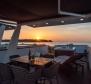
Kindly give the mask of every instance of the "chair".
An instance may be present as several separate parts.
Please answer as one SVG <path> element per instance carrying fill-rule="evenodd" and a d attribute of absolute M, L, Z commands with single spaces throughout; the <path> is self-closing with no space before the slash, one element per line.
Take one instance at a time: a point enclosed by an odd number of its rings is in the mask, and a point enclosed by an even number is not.
<path fill-rule="evenodd" d="M 79 60 L 83 57 L 81 55 L 78 55 L 71 57 L 70 62 L 67 63 L 70 64 L 73 66 L 76 66 L 74 67 L 76 72 L 77 71 L 80 69 L 81 69 L 81 73 L 83 76 L 84 72 L 84 62 L 83 62 Z"/>
<path fill-rule="evenodd" d="M 56 56 L 64 56 L 62 55 L 73 56 L 74 54 L 74 50 L 69 48 L 56 47 L 55 49 L 54 47 L 55 55 Z"/>
<path fill-rule="evenodd" d="M 87 68 L 89 69 L 88 56 L 88 46 L 86 45 L 78 45 L 80 46 L 76 46 L 75 52 L 80 56 L 81 56 L 81 59 L 79 61 L 83 62 L 87 64 Z"/>
<path fill-rule="evenodd" d="M 88 51 L 86 49 L 82 55 L 81 53 L 82 58 L 78 60 L 81 62 L 86 64 L 87 66 L 88 71 L 89 70 L 89 66 L 88 55 Z"/>
<path fill-rule="evenodd" d="M 14 84 L 14 77 L 12 72 L 8 64 L 6 64 L 0 63 L 0 84 Z"/>
<path fill-rule="evenodd" d="M 10 60 L 17 57 L 20 57 L 20 55 L 13 55 L 9 57 L 10 59 Z"/>
<path fill-rule="evenodd" d="M 78 68 L 77 69 L 80 67 L 82 68 L 82 75 L 84 72 L 84 66 L 86 65 L 88 70 L 89 70 L 89 66 L 88 57 L 88 53 L 87 48 L 88 50 L 87 46 L 79 46 L 75 49 L 77 50 L 75 51 L 78 58 L 77 59 L 75 62 L 75 64 L 76 64 Z"/>
<path fill-rule="evenodd" d="M 59 83 L 58 78 L 58 71 L 60 64 L 59 63 L 56 63 L 52 64 L 52 65 L 48 67 L 43 69 L 41 76 L 43 76 L 41 78 L 45 83 L 45 80 L 47 80 L 51 83 L 49 84 L 52 84 L 52 79 L 56 79 L 57 83 L 58 84 Z"/>
<path fill-rule="evenodd" d="M 10 65 L 18 65 L 18 63 L 11 60 L 18 57 L 20 57 L 20 55 L 11 55 L 10 57 L 9 55 L 10 62 L 7 63 Z"/>
<path fill-rule="evenodd" d="M 29 71 L 23 68 L 12 65 L 11 68 L 13 72 L 15 80 L 15 83 L 18 84 L 35 84 L 39 78 L 41 74 L 40 75 L 41 71 L 40 69 L 39 71 L 39 69 L 33 72 L 29 72 Z"/>

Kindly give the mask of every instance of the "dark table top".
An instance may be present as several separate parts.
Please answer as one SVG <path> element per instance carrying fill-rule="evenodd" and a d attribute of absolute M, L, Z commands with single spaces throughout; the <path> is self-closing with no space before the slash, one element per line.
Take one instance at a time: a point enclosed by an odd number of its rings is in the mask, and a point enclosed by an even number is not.
<path fill-rule="evenodd" d="M 18 57 L 11 60 L 14 61 L 27 64 L 37 65 L 42 66 L 52 61 L 52 59 L 50 58 L 39 57 L 35 57 L 35 59 L 33 59 L 29 60 L 29 56 L 22 56 Z"/>

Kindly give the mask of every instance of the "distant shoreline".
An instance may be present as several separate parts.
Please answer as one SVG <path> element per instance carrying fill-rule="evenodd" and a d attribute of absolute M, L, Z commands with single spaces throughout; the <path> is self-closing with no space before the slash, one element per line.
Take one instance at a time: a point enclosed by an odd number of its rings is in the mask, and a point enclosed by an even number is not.
<path fill-rule="evenodd" d="M 17 41 L 22 42 L 54 42 L 52 40 L 48 40 L 42 39 L 38 40 L 34 39 L 20 39 Z M 8 39 L 4 39 L 6 40 L 2 40 L 2 42 L 9 42 L 11 40 Z"/>

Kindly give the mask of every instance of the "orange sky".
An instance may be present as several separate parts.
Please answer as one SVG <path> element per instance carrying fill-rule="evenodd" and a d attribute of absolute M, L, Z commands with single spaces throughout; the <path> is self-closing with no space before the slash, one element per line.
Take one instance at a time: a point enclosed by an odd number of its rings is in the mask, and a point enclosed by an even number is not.
<path fill-rule="evenodd" d="M 27 26 L 23 26 L 21 30 L 20 37 L 22 39 L 30 39 L 28 38 L 33 39 L 46 39 L 56 41 L 67 41 L 72 42 L 70 41 L 74 42 L 73 41 L 79 42 L 83 41 L 84 42 L 91 42 L 91 23 L 86 23 L 88 24 L 84 23 L 86 24 L 78 24 L 72 25 L 58 26 L 45 27 L 37 28 L 32 28 Z M 10 38 L 12 34 L 12 31 L 6 31 L 4 34 L 3 38 L 6 39 Z"/>

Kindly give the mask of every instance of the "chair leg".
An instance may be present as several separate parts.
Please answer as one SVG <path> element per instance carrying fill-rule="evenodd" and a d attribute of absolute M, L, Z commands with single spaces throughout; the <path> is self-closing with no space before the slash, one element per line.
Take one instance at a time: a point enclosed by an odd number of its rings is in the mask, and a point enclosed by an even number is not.
<path fill-rule="evenodd" d="M 56 80 L 57 84 L 61 84 L 59 82 L 59 78 L 60 77 L 56 76 Z"/>
<path fill-rule="evenodd" d="M 80 60 L 82 62 L 86 63 L 87 68 L 89 71 L 89 62 L 88 61 Z"/>
<path fill-rule="evenodd" d="M 79 64 L 77 65 L 81 67 L 81 74 L 84 75 L 84 65 Z"/>
<path fill-rule="evenodd" d="M 45 80 L 46 81 L 44 78 L 43 83 L 44 84 L 45 84 Z"/>
<path fill-rule="evenodd" d="M 45 80 L 47 79 L 44 78 L 42 79 L 40 79 L 41 84 L 45 84 Z"/>
<path fill-rule="evenodd" d="M 36 79 L 35 84 L 38 84 L 38 81 Z"/>
<path fill-rule="evenodd" d="M 79 65 L 75 64 L 75 69 L 76 73 L 78 70 L 78 66 Z"/>
<path fill-rule="evenodd" d="M 87 68 L 89 71 L 89 62 L 87 62 Z"/>
<path fill-rule="evenodd" d="M 52 84 L 52 79 L 49 79 L 50 84 Z"/>

